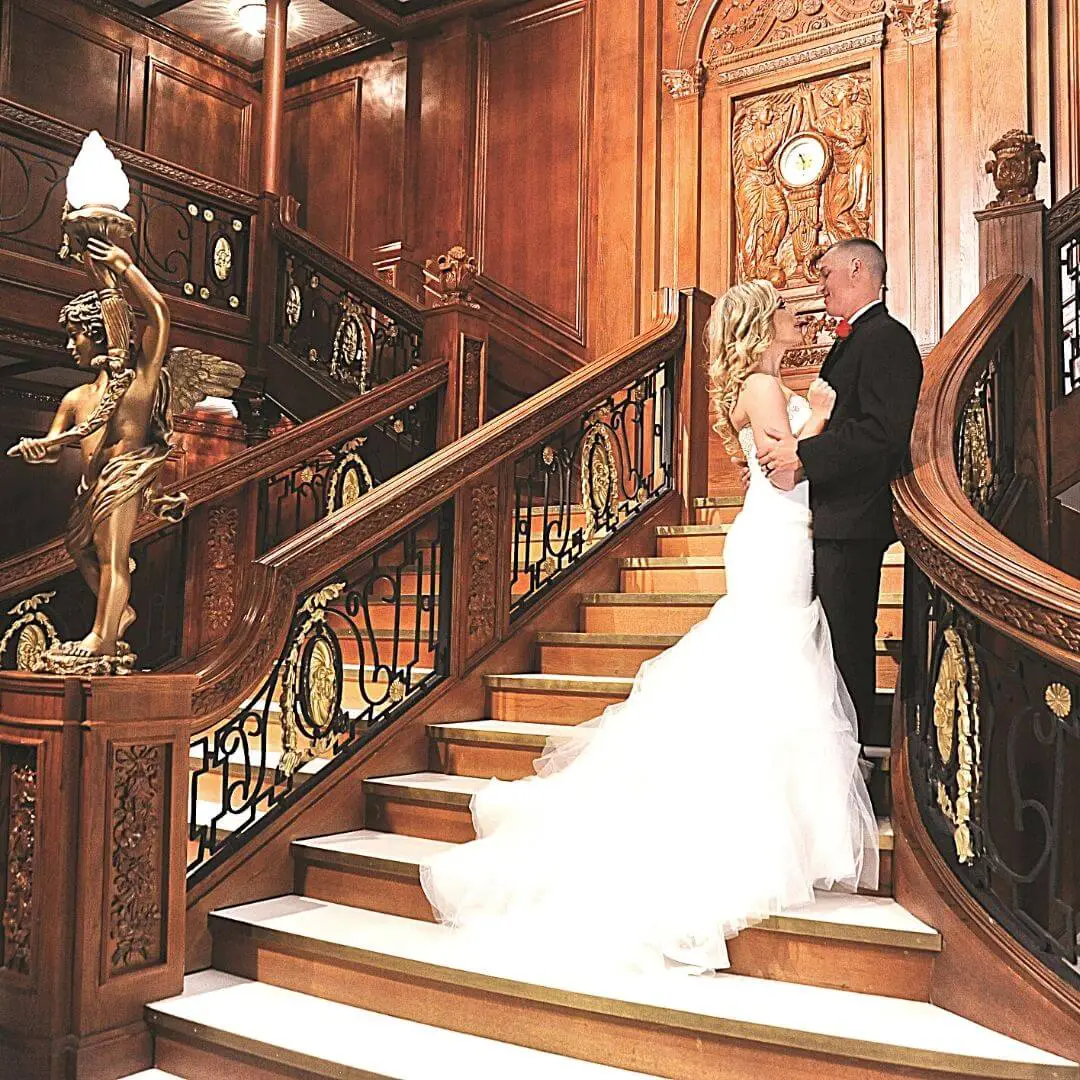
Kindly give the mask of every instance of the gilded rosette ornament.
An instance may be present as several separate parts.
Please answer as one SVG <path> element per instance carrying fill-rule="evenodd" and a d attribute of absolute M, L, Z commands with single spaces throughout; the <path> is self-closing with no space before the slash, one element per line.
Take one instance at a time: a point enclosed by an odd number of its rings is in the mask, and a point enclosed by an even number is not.
<path fill-rule="evenodd" d="M 1034 136 L 1017 129 L 1006 133 L 991 146 L 990 150 L 994 157 L 985 164 L 985 171 L 992 176 L 998 192 L 997 197 L 988 204 L 988 209 L 1027 204 L 1035 201 L 1035 189 L 1038 183 L 1039 165 L 1047 160 Z"/>

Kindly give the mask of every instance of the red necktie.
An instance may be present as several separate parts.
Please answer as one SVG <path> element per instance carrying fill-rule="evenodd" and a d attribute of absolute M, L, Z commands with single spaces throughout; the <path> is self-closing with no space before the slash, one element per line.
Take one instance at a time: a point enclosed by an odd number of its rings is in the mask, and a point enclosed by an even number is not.
<path fill-rule="evenodd" d="M 853 327 L 851 323 L 846 318 L 840 320 L 835 330 L 836 337 L 841 340 L 845 340 L 851 335 Z"/>

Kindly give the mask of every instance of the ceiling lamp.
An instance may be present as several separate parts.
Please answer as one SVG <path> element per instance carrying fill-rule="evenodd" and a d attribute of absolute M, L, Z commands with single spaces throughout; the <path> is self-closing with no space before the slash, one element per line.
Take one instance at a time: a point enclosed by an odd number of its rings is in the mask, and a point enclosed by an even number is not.
<path fill-rule="evenodd" d="M 237 19 L 242 29 L 250 35 L 255 36 L 264 34 L 266 29 L 267 11 L 265 2 L 246 2 L 241 4 L 237 10 Z"/>

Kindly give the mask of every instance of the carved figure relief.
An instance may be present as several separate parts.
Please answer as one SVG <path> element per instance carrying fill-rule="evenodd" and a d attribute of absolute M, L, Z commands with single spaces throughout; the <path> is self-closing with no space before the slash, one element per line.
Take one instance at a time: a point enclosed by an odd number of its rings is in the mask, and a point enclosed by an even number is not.
<path fill-rule="evenodd" d="M 763 0 L 722 0 L 713 18 L 705 59 L 709 66 L 726 65 L 748 52 L 767 48 L 788 46 L 802 38 L 815 36 L 834 27 L 864 20 L 869 21 L 885 12 L 885 0 Z"/>
<path fill-rule="evenodd" d="M 732 143 L 739 279 L 765 278 L 780 288 L 816 281 L 814 260 L 821 250 L 839 240 L 872 235 L 873 221 L 873 116 L 868 69 L 809 82 L 756 96 L 737 103 L 734 116 Z"/>

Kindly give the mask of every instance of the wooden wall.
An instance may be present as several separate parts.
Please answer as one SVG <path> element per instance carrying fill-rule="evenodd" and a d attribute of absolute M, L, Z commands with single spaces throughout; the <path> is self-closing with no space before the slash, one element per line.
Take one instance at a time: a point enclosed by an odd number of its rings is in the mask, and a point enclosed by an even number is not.
<path fill-rule="evenodd" d="M 34 109 L 127 144 L 240 187 L 257 188 L 259 180 L 256 167 L 259 130 L 259 97 L 257 89 L 236 69 L 150 36 L 72 0 L 0 0 L 0 93 Z"/>
<path fill-rule="evenodd" d="M 305 81 L 286 91 L 286 178 L 289 192 L 300 201 L 299 223 L 327 244 L 367 268 L 391 245 L 402 242 L 404 201 L 405 105 L 408 56 L 404 48 Z"/>

